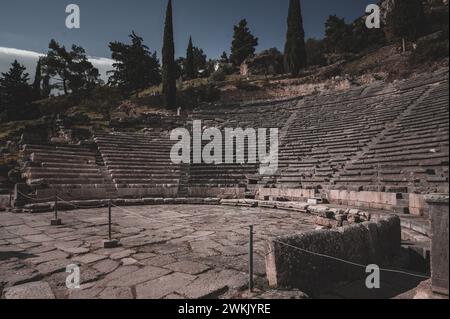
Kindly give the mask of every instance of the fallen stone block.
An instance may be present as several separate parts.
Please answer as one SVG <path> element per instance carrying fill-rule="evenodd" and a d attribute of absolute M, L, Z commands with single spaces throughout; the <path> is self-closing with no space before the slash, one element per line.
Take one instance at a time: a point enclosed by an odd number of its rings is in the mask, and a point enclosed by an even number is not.
<path fill-rule="evenodd" d="M 321 226 L 328 228 L 334 228 L 341 227 L 344 225 L 340 221 L 323 217 L 319 216 L 315 216 L 314 219 L 315 224 Z"/>

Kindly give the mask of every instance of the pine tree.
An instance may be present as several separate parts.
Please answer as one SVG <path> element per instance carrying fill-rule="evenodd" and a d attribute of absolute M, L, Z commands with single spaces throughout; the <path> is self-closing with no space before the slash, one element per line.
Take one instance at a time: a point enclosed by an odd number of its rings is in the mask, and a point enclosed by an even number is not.
<path fill-rule="evenodd" d="M 112 53 L 112 59 L 116 61 L 113 65 L 115 70 L 108 72 L 112 74 L 109 79 L 109 84 L 119 87 L 123 94 L 129 94 L 133 93 L 138 94 L 140 91 L 153 85 L 159 85 L 161 82 L 160 65 L 156 52 L 151 52 L 149 48 L 143 44 L 143 38 L 139 37 L 134 31 L 130 34 L 131 44 L 126 44 L 119 42 L 112 42 L 108 45 Z"/>
<path fill-rule="evenodd" d="M 284 56 L 284 61 L 285 71 L 289 73 L 293 76 L 297 76 L 302 68 L 306 67 L 307 63 L 306 49 L 305 44 L 302 14 L 301 11 L 300 0 L 290 0 L 287 24 L 288 24 Z"/>
<path fill-rule="evenodd" d="M 187 78 L 188 79 L 192 79 L 196 78 L 196 74 L 194 56 L 194 49 L 192 39 L 192 37 L 190 37 L 186 55 L 185 66 L 185 74 Z"/>
<path fill-rule="evenodd" d="M 386 24 L 385 29 L 386 35 L 389 39 L 393 40 L 401 38 L 403 51 L 406 52 L 406 41 L 415 41 L 421 36 L 426 28 L 426 19 L 422 0 L 395 0 L 391 9 L 386 18 Z"/>
<path fill-rule="evenodd" d="M 98 70 L 89 62 L 84 49 L 80 46 L 72 45 L 71 50 L 69 51 L 54 40 L 50 41 L 48 54 L 42 60 L 42 65 L 45 69 L 46 74 L 51 77 L 54 87 L 62 90 L 66 95 L 70 92 L 75 94 L 84 91 L 92 89 L 96 85 L 100 83 L 99 77 L 100 75 Z"/>
<path fill-rule="evenodd" d="M 169 0 L 167 7 L 165 23 L 162 56 L 163 67 L 162 74 L 162 80 L 163 84 L 162 91 L 163 99 L 165 107 L 170 108 L 176 108 L 176 66 L 174 56 L 175 52 L 173 34 L 172 2 L 173 1 Z"/>
<path fill-rule="evenodd" d="M 29 115 L 31 103 L 33 99 L 33 88 L 28 84 L 29 80 L 29 75 L 26 71 L 26 68 L 15 60 L 12 65 L 9 71 L 5 73 L 1 73 L 0 82 L 1 102 L 0 113 L 3 113 L 8 120 L 17 120 L 26 118 Z"/>
<path fill-rule="evenodd" d="M 251 34 L 249 29 L 247 25 L 247 21 L 244 19 L 239 22 L 239 24 L 234 27 L 234 32 L 231 50 L 230 61 L 236 66 L 240 66 L 244 60 L 255 53 L 255 49 L 258 44 L 258 39 Z"/>
<path fill-rule="evenodd" d="M 42 72 L 42 67 L 41 65 L 42 61 L 40 57 L 37 63 L 35 75 L 33 85 L 34 96 L 36 100 L 41 98 L 41 92 Z"/>

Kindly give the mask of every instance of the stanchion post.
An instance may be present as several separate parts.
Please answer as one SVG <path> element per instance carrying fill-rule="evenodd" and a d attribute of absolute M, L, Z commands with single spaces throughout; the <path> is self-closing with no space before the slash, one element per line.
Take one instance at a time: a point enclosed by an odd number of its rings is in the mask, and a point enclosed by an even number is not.
<path fill-rule="evenodd" d="M 252 293 L 253 291 L 254 286 L 253 275 L 253 225 L 250 225 L 249 228 L 249 292 Z"/>
<path fill-rule="evenodd" d="M 113 201 L 109 200 L 108 205 L 108 240 L 105 240 L 103 243 L 104 248 L 107 249 L 115 248 L 119 246 L 119 244 L 118 240 L 112 239 L 112 202 Z"/>
<path fill-rule="evenodd" d="M 58 196 L 57 191 L 55 191 L 54 208 L 54 218 L 55 219 L 51 220 L 51 226 L 58 226 L 62 225 L 62 222 L 60 218 L 58 218 Z"/>
<path fill-rule="evenodd" d="M 111 200 L 109 200 L 108 205 L 108 225 L 109 223 L 108 236 L 110 242 L 112 239 L 112 222 L 111 205 Z"/>

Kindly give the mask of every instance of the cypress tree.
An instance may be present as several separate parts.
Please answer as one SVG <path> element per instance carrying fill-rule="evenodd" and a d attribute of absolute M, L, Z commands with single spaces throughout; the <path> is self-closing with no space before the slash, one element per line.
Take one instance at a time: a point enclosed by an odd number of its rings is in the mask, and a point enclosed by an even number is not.
<path fill-rule="evenodd" d="M 306 67 L 307 61 L 305 42 L 305 35 L 303 27 L 303 22 L 301 10 L 300 0 L 290 0 L 288 16 L 287 22 L 288 26 L 284 56 L 284 61 L 285 71 L 293 76 L 297 76 L 302 68 Z"/>
<path fill-rule="evenodd" d="M 165 23 L 163 44 L 162 55 L 163 71 L 162 69 L 162 91 L 163 99 L 165 107 L 170 108 L 176 108 L 176 66 L 174 56 L 175 52 L 173 34 L 172 2 L 173 1 L 169 0 L 167 7 Z"/>
<path fill-rule="evenodd" d="M 185 74 L 188 79 L 194 79 L 196 76 L 195 64 L 194 57 L 194 49 L 192 41 L 192 37 L 190 37 L 186 55 Z"/>
<path fill-rule="evenodd" d="M 40 57 L 37 63 L 35 75 L 33 85 L 34 98 L 38 100 L 41 96 L 41 92 L 42 72 L 41 67 L 42 61 Z"/>

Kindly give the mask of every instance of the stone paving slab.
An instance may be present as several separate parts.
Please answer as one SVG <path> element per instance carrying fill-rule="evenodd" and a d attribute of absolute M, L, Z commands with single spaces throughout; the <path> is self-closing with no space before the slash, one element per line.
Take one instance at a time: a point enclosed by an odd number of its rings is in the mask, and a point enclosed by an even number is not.
<path fill-rule="evenodd" d="M 169 298 L 240 297 L 240 292 L 247 286 L 248 252 L 248 225 L 255 225 L 254 245 L 255 249 L 255 274 L 263 278 L 265 274 L 264 259 L 265 253 L 265 241 L 268 235 L 279 235 L 315 229 L 312 216 L 296 212 L 287 213 L 271 209 L 239 207 L 175 205 L 171 206 L 150 206 L 126 207 L 134 214 L 130 214 L 113 207 L 113 236 L 120 240 L 121 246 L 113 249 L 103 249 L 103 240 L 107 238 L 108 228 L 105 223 L 108 209 L 60 211 L 64 226 L 50 227 L 50 221 L 53 217 L 52 213 L 22 214 L 0 213 L 0 289 L 4 289 L 2 297 L 35 298 L 65 298 L 80 299 L 95 298 L 118 299 L 143 298 Z M 65 286 L 65 280 L 69 274 L 64 271 L 69 264 L 80 265 L 81 289 L 68 290 Z M 38 287 L 42 288 L 40 292 L 32 292 Z"/>
<path fill-rule="evenodd" d="M 4 294 L 5 299 L 56 299 L 51 289 L 49 283 L 41 281 L 37 281 L 16 286 L 5 289 Z"/>

